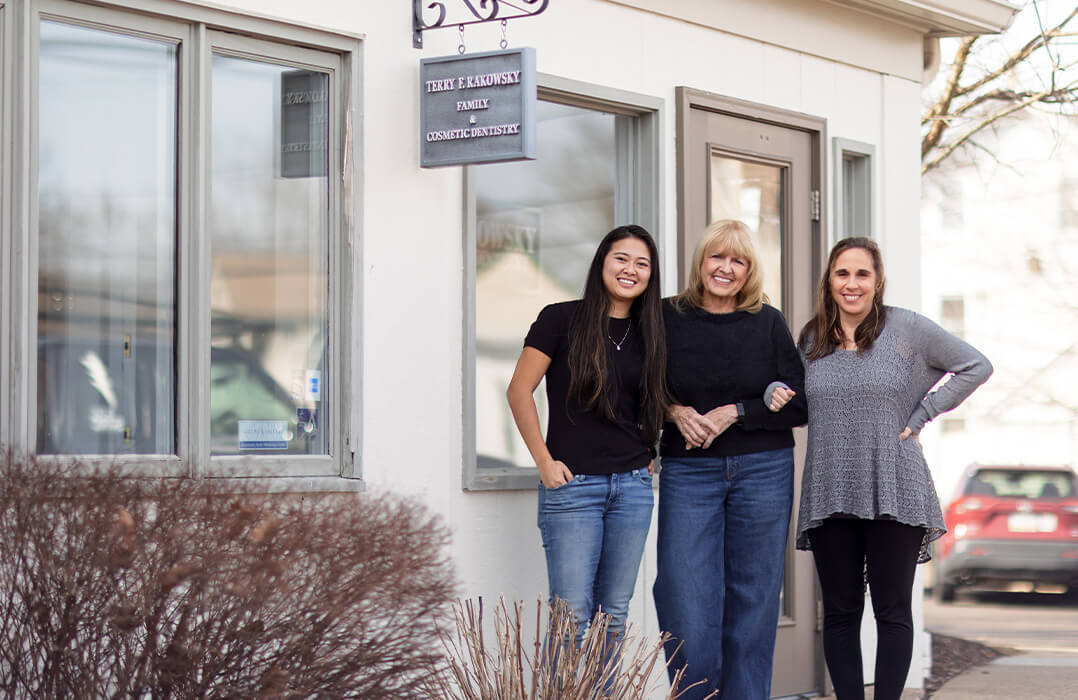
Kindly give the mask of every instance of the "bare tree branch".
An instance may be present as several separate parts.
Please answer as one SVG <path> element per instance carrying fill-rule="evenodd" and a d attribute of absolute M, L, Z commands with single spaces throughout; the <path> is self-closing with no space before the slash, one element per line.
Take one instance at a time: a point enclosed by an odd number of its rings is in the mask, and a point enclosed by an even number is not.
<path fill-rule="evenodd" d="M 1031 39 L 1022 47 L 996 68 L 990 71 L 980 79 L 969 85 L 959 88 L 956 93 L 955 97 L 961 97 L 973 93 L 1010 72 L 1020 65 L 1024 63 L 1039 49 L 1048 47 L 1053 39 L 1057 39 L 1063 36 L 1062 30 L 1078 13 L 1078 5 L 1066 18 L 1049 31 L 1043 31 Z"/>
<path fill-rule="evenodd" d="M 1078 15 L 1078 4 L 1050 28 L 1044 27 L 1037 0 L 1033 0 L 1024 10 L 1037 13 L 1035 32 L 1016 50 L 1000 54 L 999 49 L 1007 35 L 1011 36 L 1029 23 L 1016 22 L 1000 37 L 968 37 L 959 41 L 945 79 L 931 103 L 925 107 L 922 118 L 922 174 L 934 169 L 964 146 L 972 146 L 971 138 L 985 129 L 1028 108 L 1040 105 L 1068 115 L 1078 104 L 1078 57 L 1073 55 L 1075 43 L 1067 40 L 1078 35 L 1067 28 Z"/>
<path fill-rule="evenodd" d="M 979 121 L 969 130 L 945 147 L 932 159 L 922 164 L 922 175 L 937 166 L 957 149 L 968 141 L 972 136 L 1000 120 L 1037 102 L 1043 93 L 1035 93 L 1025 100 L 1010 106 L 1000 112 L 985 117 Z"/>
<path fill-rule="evenodd" d="M 928 117 L 923 122 L 932 122 L 928 132 L 922 140 L 922 159 L 933 148 L 937 146 L 947 128 L 942 116 L 948 114 L 952 102 L 958 89 L 958 85 L 970 54 L 977 37 L 970 37 L 962 40 L 960 44 L 948 79 L 942 95 L 929 111 Z"/>

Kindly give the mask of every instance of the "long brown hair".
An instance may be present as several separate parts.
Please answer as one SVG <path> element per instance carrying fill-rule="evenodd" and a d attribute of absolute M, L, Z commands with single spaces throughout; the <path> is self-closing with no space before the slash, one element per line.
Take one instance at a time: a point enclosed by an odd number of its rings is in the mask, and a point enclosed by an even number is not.
<path fill-rule="evenodd" d="M 645 438 L 649 444 L 657 441 L 669 400 L 666 384 L 666 362 L 667 354 L 664 325 L 661 308 L 661 288 L 657 246 L 649 233 L 642 226 L 624 225 L 611 230 L 599 244 L 589 269 L 582 299 L 571 323 L 569 337 L 570 396 L 574 396 L 589 410 L 597 410 L 609 420 L 616 421 L 614 391 L 608 378 L 608 349 L 609 314 L 612 304 L 602 280 L 603 267 L 607 254 L 616 242 L 631 237 L 642 241 L 649 251 L 651 272 L 647 287 L 632 303 L 630 314 L 631 323 L 637 326 L 643 339 L 644 363 L 640 384 L 642 399 L 640 417 Z"/>
<path fill-rule="evenodd" d="M 844 334 L 841 327 L 838 306 L 831 292 L 830 283 L 831 272 L 837 258 L 844 252 L 851 249 L 863 249 L 871 256 L 876 277 L 876 285 L 871 310 L 856 328 L 854 339 L 859 354 L 869 350 L 884 328 L 886 313 L 884 302 L 885 281 L 882 257 L 878 245 L 868 237 L 850 237 L 838 241 L 832 249 L 818 287 L 815 314 L 805 325 L 799 335 L 798 344 L 808 360 L 815 360 L 831 354 L 835 349 L 843 344 Z"/>
<path fill-rule="evenodd" d="M 684 290 L 673 298 L 673 303 L 680 310 L 684 310 L 687 306 L 703 308 L 704 284 L 701 272 L 703 257 L 712 251 L 729 254 L 744 259 L 749 266 L 745 283 L 739 291 L 736 298 L 736 309 L 757 313 L 768 300 L 763 291 L 763 276 L 752 240 L 751 230 L 741 221 L 730 219 L 716 220 L 706 228 L 693 253 L 688 284 Z"/>

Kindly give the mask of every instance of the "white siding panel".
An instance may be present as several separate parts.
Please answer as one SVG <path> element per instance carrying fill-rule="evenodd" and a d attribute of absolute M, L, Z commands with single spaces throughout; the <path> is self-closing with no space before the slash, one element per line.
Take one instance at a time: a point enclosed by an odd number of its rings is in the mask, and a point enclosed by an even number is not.
<path fill-rule="evenodd" d="M 919 216 L 920 194 L 920 131 L 919 126 L 920 82 L 882 75 L 882 124 L 883 142 L 880 154 L 879 212 L 882 218 L 877 224 L 888 277 L 887 303 L 920 310 L 920 227 Z"/>
<path fill-rule="evenodd" d="M 763 103 L 805 113 L 804 104 L 803 61 L 805 57 L 797 52 L 765 44 L 762 53 L 762 74 L 764 85 Z"/>

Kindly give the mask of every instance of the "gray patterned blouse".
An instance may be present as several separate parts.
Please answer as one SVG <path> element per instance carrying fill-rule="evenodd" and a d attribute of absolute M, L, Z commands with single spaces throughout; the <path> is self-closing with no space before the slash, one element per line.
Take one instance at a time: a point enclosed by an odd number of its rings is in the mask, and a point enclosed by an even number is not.
<path fill-rule="evenodd" d="M 890 519 L 927 529 L 918 562 L 930 559 L 928 544 L 945 533 L 943 516 L 929 468 L 918 443 L 911 438 L 900 442 L 899 435 L 907 425 L 916 434 L 930 419 L 957 406 L 991 375 L 993 369 L 987 358 L 970 345 L 923 316 L 905 309 L 887 306 L 885 328 L 866 353 L 837 349 L 827 356 L 806 363 L 805 391 L 808 402 L 808 443 L 797 528 L 797 549 L 811 549 L 807 532 L 832 515 L 870 519 Z M 927 392 L 948 372 L 953 375 L 934 392 Z"/>

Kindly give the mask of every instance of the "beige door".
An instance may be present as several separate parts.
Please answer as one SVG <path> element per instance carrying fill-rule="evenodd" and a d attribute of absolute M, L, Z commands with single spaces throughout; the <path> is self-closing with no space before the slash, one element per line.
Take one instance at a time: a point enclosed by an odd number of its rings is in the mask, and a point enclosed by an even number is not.
<path fill-rule="evenodd" d="M 737 218 L 753 229 L 771 304 L 784 312 L 794 335 L 811 316 L 822 225 L 819 208 L 824 121 L 683 88 L 678 88 L 679 225 L 679 283 L 684 284 L 695 245 L 707 224 L 719 218 Z M 793 539 L 804 454 L 804 430 L 797 430 L 795 494 L 775 654 L 771 695 L 779 697 L 824 689 L 822 651 L 818 631 L 817 590 L 811 554 L 794 551 Z"/>

